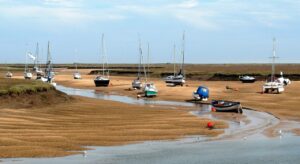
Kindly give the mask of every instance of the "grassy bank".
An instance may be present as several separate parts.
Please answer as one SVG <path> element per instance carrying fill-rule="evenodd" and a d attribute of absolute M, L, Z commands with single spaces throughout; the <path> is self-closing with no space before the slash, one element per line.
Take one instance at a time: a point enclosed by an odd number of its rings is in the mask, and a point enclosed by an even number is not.
<path fill-rule="evenodd" d="M 0 78 L 0 96 L 9 95 L 13 95 L 28 94 L 46 91 L 55 89 L 54 88 L 54 87 L 46 83 L 45 83 L 38 81 L 29 80 L 15 79 L 8 79 Z"/>

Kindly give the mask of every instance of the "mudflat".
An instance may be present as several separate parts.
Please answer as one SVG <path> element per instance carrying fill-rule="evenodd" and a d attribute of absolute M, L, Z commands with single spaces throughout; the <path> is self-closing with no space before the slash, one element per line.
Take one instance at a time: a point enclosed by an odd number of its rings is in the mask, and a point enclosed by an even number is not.
<path fill-rule="evenodd" d="M 68 99 L 64 96 L 58 97 L 52 90 L 48 103 L 44 105 L 28 104 L 25 106 L 18 104 L 14 106 L 2 106 L 0 118 L 0 158 L 27 157 L 51 157 L 62 156 L 81 153 L 85 146 L 109 146 L 140 142 L 150 140 L 167 140 L 176 139 L 191 135 L 201 135 L 214 136 L 223 133 L 223 129 L 227 127 L 226 123 L 219 121 L 215 121 L 215 129 L 211 130 L 206 127 L 208 120 L 196 117 L 188 112 L 188 109 L 162 109 L 155 107 L 135 105 L 131 105 L 117 102 L 93 99 L 81 97 L 72 97 Z M 45 97 L 45 93 L 39 96 Z M 34 100 L 38 99 L 36 94 Z M 52 97 L 56 96 L 59 100 Z"/>
<path fill-rule="evenodd" d="M 282 119 L 295 120 L 299 121 L 300 119 L 300 81 L 292 81 L 292 84 L 287 86 L 282 94 L 262 94 L 262 87 L 265 81 L 259 81 L 249 84 L 244 84 L 238 81 L 207 81 L 187 80 L 187 84 L 182 87 L 179 86 L 175 87 L 171 87 L 167 86 L 162 79 L 155 78 L 151 78 L 147 80 L 154 82 L 159 91 L 158 95 L 155 99 L 165 100 L 188 101 L 192 99 L 192 92 L 196 90 L 198 86 L 203 85 L 208 87 L 210 91 L 210 99 L 222 99 L 227 100 L 240 101 L 243 106 L 254 109 L 271 113 Z M 82 88 L 95 89 L 95 90 L 108 93 L 113 92 L 123 95 L 127 95 L 136 97 L 139 91 L 128 89 L 131 88 L 131 83 L 134 77 L 116 76 L 111 76 L 111 84 L 108 88 L 101 87 L 99 88 L 94 86 L 93 79 L 96 75 L 83 75 L 83 80 L 73 80 L 70 69 L 66 72 L 62 71 L 56 78 L 56 81 L 60 84 L 71 87 Z M 83 74 L 87 74 L 90 70 L 82 70 Z"/>

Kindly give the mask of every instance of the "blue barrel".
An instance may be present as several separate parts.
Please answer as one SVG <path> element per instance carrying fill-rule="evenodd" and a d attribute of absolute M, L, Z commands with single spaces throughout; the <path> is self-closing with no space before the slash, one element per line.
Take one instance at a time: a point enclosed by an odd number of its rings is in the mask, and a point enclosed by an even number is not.
<path fill-rule="evenodd" d="M 207 87 L 203 86 L 199 86 L 196 93 L 200 96 L 198 97 L 202 97 L 200 98 L 203 99 L 209 98 L 209 89 Z"/>

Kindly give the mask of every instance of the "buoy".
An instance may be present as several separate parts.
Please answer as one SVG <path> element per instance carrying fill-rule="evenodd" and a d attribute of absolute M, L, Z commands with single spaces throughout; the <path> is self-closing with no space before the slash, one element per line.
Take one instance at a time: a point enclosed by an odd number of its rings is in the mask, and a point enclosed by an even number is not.
<path fill-rule="evenodd" d="M 212 112 L 216 112 L 216 108 L 212 107 L 211 110 Z"/>
<path fill-rule="evenodd" d="M 208 122 L 207 125 L 207 127 L 211 129 L 214 128 L 214 123 L 212 122 Z"/>

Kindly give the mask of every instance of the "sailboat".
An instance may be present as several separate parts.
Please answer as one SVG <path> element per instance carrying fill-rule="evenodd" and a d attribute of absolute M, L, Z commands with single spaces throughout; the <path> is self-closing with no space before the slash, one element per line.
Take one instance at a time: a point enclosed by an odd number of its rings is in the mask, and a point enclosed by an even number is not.
<path fill-rule="evenodd" d="M 182 49 L 181 54 L 182 52 L 182 60 L 181 67 L 178 73 L 176 74 L 175 66 L 176 62 L 175 64 L 176 48 L 175 44 L 174 46 L 174 75 L 167 76 L 165 79 L 165 82 L 168 84 L 170 84 L 174 86 L 178 85 L 183 86 L 185 84 L 184 67 L 184 59 L 185 51 L 184 53 L 185 39 L 185 34 L 183 33 Z"/>
<path fill-rule="evenodd" d="M 79 71 L 78 70 L 77 64 L 75 61 L 74 65 L 75 63 L 75 67 L 76 69 L 73 75 L 73 78 L 76 79 L 81 79 L 81 75 Z M 76 54 L 77 50 L 75 50 L 75 51 L 75 56 L 77 53 Z M 77 57 L 77 56 L 76 55 L 76 57 Z"/>
<path fill-rule="evenodd" d="M 142 86 L 141 77 L 141 71 L 142 57 L 142 53 L 141 42 L 139 39 L 139 56 L 140 58 L 138 68 L 138 73 L 137 78 L 133 80 L 132 84 L 132 88 L 137 89 L 141 89 L 143 85 Z"/>
<path fill-rule="evenodd" d="M 9 67 L 8 65 L 7 67 L 7 73 L 5 75 L 6 78 L 12 78 L 13 76 L 12 72 L 10 72 Z"/>
<path fill-rule="evenodd" d="M 273 92 L 278 93 L 282 93 L 284 90 L 284 84 L 279 81 L 279 80 L 275 78 L 275 67 L 276 51 L 276 40 L 274 37 L 273 42 L 273 48 L 272 65 L 272 71 L 271 78 L 267 80 L 267 81 L 263 86 L 263 93 L 275 93 Z"/>
<path fill-rule="evenodd" d="M 32 73 L 31 73 L 29 68 L 28 67 L 28 62 L 27 61 L 29 56 L 33 56 L 32 55 L 30 52 L 26 52 L 26 60 L 24 74 L 24 78 L 27 79 L 31 79 L 33 77 Z"/>
<path fill-rule="evenodd" d="M 36 51 L 34 63 L 34 67 L 33 70 L 34 70 L 36 74 L 36 78 L 37 80 L 41 79 L 44 75 L 44 73 L 41 68 L 39 64 L 39 43 L 37 43 L 36 46 Z"/>
<path fill-rule="evenodd" d="M 102 75 L 98 76 L 94 79 L 94 82 L 96 87 L 100 87 L 101 86 L 106 87 L 108 86 L 110 81 L 109 76 L 109 69 L 105 70 L 105 66 L 107 66 L 106 55 L 105 51 L 104 47 L 105 49 L 104 40 L 104 34 L 102 34 Z M 105 75 L 106 73 L 106 77 Z"/>
<path fill-rule="evenodd" d="M 52 59 L 50 49 L 50 43 L 48 40 L 47 59 L 45 71 L 45 76 L 40 79 L 44 82 L 47 82 L 54 86 L 56 86 L 56 82 L 55 84 L 54 79 L 55 73 L 53 72 Z"/>
<path fill-rule="evenodd" d="M 157 96 L 158 92 L 158 91 L 154 83 L 152 82 L 148 82 L 147 75 L 148 72 L 149 74 L 149 58 L 150 52 L 149 43 L 148 46 L 148 54 L 147 69 L 146 68 L 145 64 L 144 67 L 145 81 L 146 81 L 143 89 L 145 97 L 152 97 Z"/>

